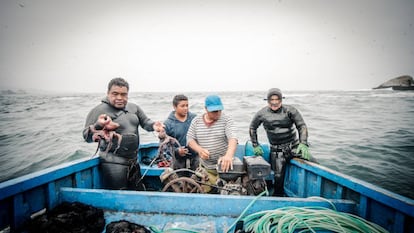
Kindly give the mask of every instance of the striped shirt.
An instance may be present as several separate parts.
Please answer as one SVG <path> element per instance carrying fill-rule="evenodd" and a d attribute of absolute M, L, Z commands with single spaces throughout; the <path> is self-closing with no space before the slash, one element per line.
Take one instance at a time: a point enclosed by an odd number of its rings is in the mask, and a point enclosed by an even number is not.
<path fill-rule="evenodd" d="M 209 159 L 205 160 L 200 158 L 200 163 L 205 167 L 209 169 L 216 169 L 217 162 L 219 157 L 224 156 L 227 150 L 228 146 L 228 139 L 233 138 L 237 139 L 235 132 L 235 128 L 233 120 L 228 116 L 222 113 L 218 121 L 209 126 L 206 125 L 203 119 L 205 115 L 198 116 L 193 119 L 187 133 L 187 142 L 194 140 L 202 147 L 209 151 Z"/>

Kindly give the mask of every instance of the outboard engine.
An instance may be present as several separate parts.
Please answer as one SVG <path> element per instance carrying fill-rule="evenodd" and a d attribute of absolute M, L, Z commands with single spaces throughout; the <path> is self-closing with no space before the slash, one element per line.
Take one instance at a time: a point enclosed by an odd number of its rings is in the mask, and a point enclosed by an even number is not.
<path fill-rule="evenodd" d="M 218 188 L 219 186 L 220 194 L 225 195 L 247 195 L 247 190 L 243 187 L 242 182 L 242 177 L 246 175 L 246 173 L 243 162 L 237 157 L 235 157 L 233 161 L 233 169 L 228 171 L 229 172 L 223 172 L 220 165 L 217 169 L 219 176 L 217 183 Z"/>
<path fill-rule="evenodd" d="M 233 165 L 233 169 L 227 172 L 221 171 L 221 167 L 219 165 L 218 168 L 219 179 L 217 185 L 220 190 L 220 194 L 227 195 L 257 195 L 266 190 L 266 183 L 265 179 L 270 173 L 271 168 L 269 163 L 260 156 L 243 156 L 243 162 L 237 157 L 234 158 Z"/>
<path fill-rule="evenodd" d="M 267 189 L 265 178 L 270 175 L 271 169 L 271 165 L 261 156 L 244 156 L 243 160 L 246 167 L 247 174 L 247 178 L 245 178 L 244 186 L 245 186 L 247 190 L 249 195 L 257 195 L 261 193 Z"/>

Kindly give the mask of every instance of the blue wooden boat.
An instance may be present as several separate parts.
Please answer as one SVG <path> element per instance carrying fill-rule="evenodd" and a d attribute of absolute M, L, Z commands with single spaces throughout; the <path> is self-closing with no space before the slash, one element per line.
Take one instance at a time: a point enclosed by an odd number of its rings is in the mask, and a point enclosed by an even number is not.
<path fill-rule="evenodd" d="M 414 232 L 414 200 L 405 197 L 352 177 L 337 172 L 317 164 L 299 159 L 293 159 L 289 164 L 286 172 L 284 189 L 287 197 L 274 197 L 263 195 L 254 196 L 161 192 L 162 186 L 160 176 L 165 169 L 141 164 L 141 172 L 147 185 L 151 186 L 150 191 L 138 191 L 106 190 L 101 188 L 101 176 L 99 168 L 99 159 L 95 157 L 77 160 L 0 183 L 0 232 L 19 232 L 23 230 L 24 223 L 33 217 L 49 210 L 64 202 L 81 202 L 104 210 L 106 223 L 121 220 L 125 220 L 157 229 L 167 229 L 174 226 L 203 228 L 202 232 L 235 232 L 236 226 L 244 217 L 261 211 L 292 207 L 303 208 L 323 208 L 330 209 L 334 206 L 338 212 L 354 215 L 380 226 L 388 231 L 397 233 Z M 138 158 L 139 162 L 145 157 L 154 158 L 158 153 L 158 143 L 150 143 L 139 146 Z M 251 145 L 238 145 L 237 157 L 241 158 L 252 153 Z M 269 159 L 269 148 L 264 146 L 265 153 L 264 158 Z M 271 179 L 271 174 L 265 180 Z"/>

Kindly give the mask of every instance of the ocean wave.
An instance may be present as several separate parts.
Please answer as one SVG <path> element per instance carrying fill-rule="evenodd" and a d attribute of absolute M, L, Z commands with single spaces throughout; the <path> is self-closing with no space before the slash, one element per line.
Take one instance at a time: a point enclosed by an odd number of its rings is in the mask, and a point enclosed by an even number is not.
<path fill-rule="evenodd" d="M 414 198 L 414 123 L 412 119 L 414 111 L 414 92 L 396 92 L 388 90 L 355 90 L 351 91 L 286 91 L 284 103 L 296 106 L 302 114 L 309 129 L 309 140 L 311 153 L 323 165 L 351 176 L 374 183 L 395 192 Z M 31 94 L 0 96 L 0 147 L 0 168 L 3 172 L 0 176 L 0 182 L 5 180 L 65 162 L 94 155 L 97 143 L 85 143 L 82 137 L 82 131 L 86 117 L 91 108 L 97 105 L 104 96 L 104 92 L 93 94 L 37 95 Z M 251 120 L 256 112 L 268 103 L 264 100 L 267 91 L 261 92 L 221 92 L 225 113 L 234 117 L 240 144 L 249 140 L 248 129 Z M 129 100 L 139 105 L 151 119 L 164 121 L 172 109 L 172 98 L 176 93 L 130 93 Z M 190 111 L 199 114 L 204 114 L 204 98 L 208 93 L 190 92 L 185 94 L 189 97 Z M 158 141 L 157 136 L 140 128 L 140 138 L 142 143 L 154 142 Z M 260 143 L 267 143 L 265 131 L 262 126 L 258 130 Z"/>

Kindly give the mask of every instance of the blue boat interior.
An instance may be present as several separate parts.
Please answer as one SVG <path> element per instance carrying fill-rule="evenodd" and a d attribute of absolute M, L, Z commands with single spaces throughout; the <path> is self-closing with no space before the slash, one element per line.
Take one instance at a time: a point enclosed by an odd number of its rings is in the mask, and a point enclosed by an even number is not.
<path fill-rule="evenodd" d="M 148 191 L 103 190 L 99 166 L 99 159 L 95 157 L 82 159 L 53 167 L 11 180 L 0 183 L 0 231 L 7 229 L 12 232 L 19 232 L 30 219 L 55 207 L 62 202 L 79 202 L 104 209 L 106 223 L 121 220 L 125 220 L 148 226 L 153 226 L 160 229 L 177 226 L 198 226 L 210 230 L 202 232 L 229 232 L 240 217 L 260 211 L 291 206 L 298 207 L 313 207 L 336 208 L 337 211 L 354 214 L 381 226 L 390 232 L 414 232 L 414 201 L 410 199 L 352 177 L 313 163 L 299 159 L 291 159 L 286 171 L 284 189 L 286 197 L 272 197 L 265 194 L 258 196 L 246 196 L 161 192 L 162 184 L 159 177 L 165 168 L 141 164 L 141 169 Z M 150 143 L 141 146 L 138 155 L 139 162 L 144 158 L 154 158 L 158 152 L 158 143 Z M 236 156 L 240 157 L 253 155 L 251 145 L 238 145 Z M 264 159 L 269 160 L 269 147 L 264 147 Z M 265 179 L 271 183 L 272 174 Z"/>

